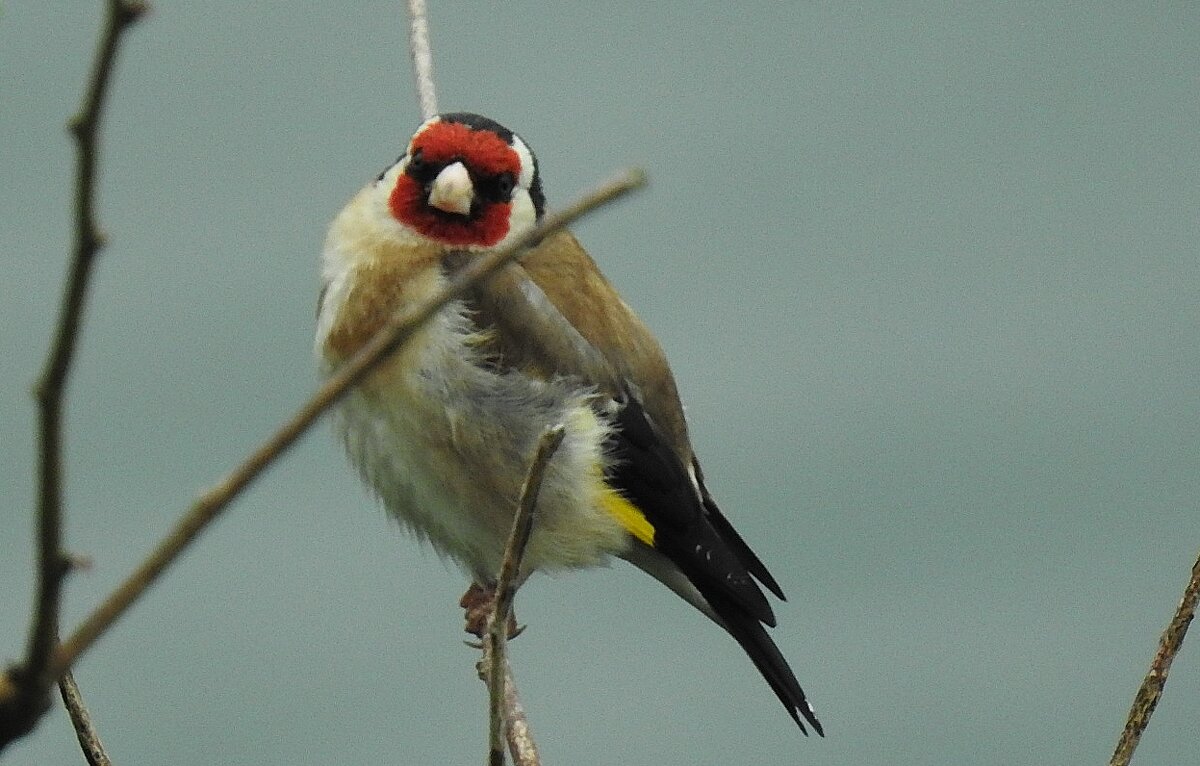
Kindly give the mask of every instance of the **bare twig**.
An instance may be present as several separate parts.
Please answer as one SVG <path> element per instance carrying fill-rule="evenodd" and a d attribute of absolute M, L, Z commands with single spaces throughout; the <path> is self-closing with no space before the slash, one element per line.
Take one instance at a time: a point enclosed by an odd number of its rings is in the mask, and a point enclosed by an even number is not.
<path fill-rule="evenodd" d="M 85 706 L 79 689 L 72 674 L 68 670 L 59 680 L 60 694 L 74 726 L 81 749 L 89 766 L 110 766 L 111 762 L 94 727 L 90 715 Z"/>
<path fill-rule="evenodd" d="M 197 499 L 168 535 L 139 567 L 89 615 L 54 655 L 50 669 L 55 677 L 67 669 L 141 595 L 199 534 L 255 479 L 305 432 L 319 417 L 447 303 L 461 296 L 521 254 L 530 244 L 595 209 L 643 185 L 646 179 L 640 170 L 631 170 L 581 198 L 563 210 L 546 216 L 537 226 L 502 249 L 474 261 L 451 278 L 445 290 L 428 300 L 401 311 L 332 376 L 296 414 L 215 487 Z"/>
<path fill-rule="evenodd" d="M 485 654 L 489 695 L 489 765 L 503 766 L 505 735 L 514 761 L 518 766 L 535 766 L 540 762 L 506 657 L 508 626 L 519 579 L 521 564 L 533 530 L 534 512 L 544 476 L 550 460 L 565 436 L 565 426 L 560 424 L 547 428 L 541 435 L 521 490 L 519 503 L 495 588 L 495 594 L 485 642 Z"/>
<path fill-rule="evenodd" d="M 103 244 L 94 209 L 100 121 L 121 35 L 140 15 L 145 6 L 111 0 L 91 79 L 81 110 L 70 122 L 70 130 L 78 145 L 75 199 L 75 234 L 72 260 L 66 282 L 56 334 L 42 377 L 35 388 L 40 412 L 39 495 L 39 546 L 40 580 L 34 627 L 30 639 L 27 667 L 30 671 L 44 670 L 54 645 L 62 580 L 68 568 L 60 546 L 62 498 L 61 427 L 62 406 L 68 374 L 77 344 L 92 267 Z"/>
<path fill-rule="evenodd" d="M 504 685 L 503 710 L 504 733 L 508 748 L 515 766 L 540 766 L 541 761 L 524 708 L 520 700 L 510 664 L 506 658 L 501 664 Z M 490 761 L 489 766 L 503 763 L 502 751 L 490 750 L 489 755 Z M 490 760 L 496 758 L 498 751 L 500 755 L 499 760 Z"/>
<path fill-rule="evenodd" d="M 502 637 L 507 635 L 507 624 L 518 585 L 520 568 L 533 530 L 535 508 L 549 462 L 563 441 L 565 434 L 565 425 L 558 424 L 546 428 L 541 435 L 522 486 L 518 505 L 496 584 L 496 596 L 489 624 L 489 634 Z"/>
<path fill-rule="evenodd" d="M 432 51 L 429 38 L 428 16 L 425 0 L 407 0 L 408 12 L 410 24 L 410 47 L 415 83 L 423 119 L 429 119 L 438 113 L 438 109 L 433 74 Z"/>
<path fill-rule="evenodd" d="M 1191 569 L 1191 576 L 1175 614 L 1162 636 L 1149 670 L 1136 694 L 1123 732 L 1110 762 L 1111 766 L 1124 766 L 1128 765 L 1164 689 L 1170 667 L 1181 646 L 1200 599 L 1200 556 Z"/>
<path fill-rule="evenodd" d="M 49 687 L 58 674 L 50 668 L 57 637 L 62 586 L 71 562 L 62 550 L 62 420 L 65 389 L 78 340 L 92 268 L 104 241 L 95 216 L 95 194 L 101 118 L 122 34 L 142 16 L 147 6 L 135 0 L 109 0 L 94 63 L 80 110 L 68 123 L 77 145 L 74 204 L 74 243 L 55 335 L 41 378 L 34 389 L 39 411 L 37 550 L 38 568 L 37 593 L 24 664 L 0 680 L 0 747 L 30 731 L 49 704 Z"/>

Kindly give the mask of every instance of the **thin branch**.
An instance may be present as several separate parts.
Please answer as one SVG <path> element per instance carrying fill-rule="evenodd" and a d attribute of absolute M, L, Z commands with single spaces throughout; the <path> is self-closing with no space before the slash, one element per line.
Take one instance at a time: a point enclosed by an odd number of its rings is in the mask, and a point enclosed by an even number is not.
<path fill-rule="evenodd" d="M 501 664 L 504 685 L 503 708 L 504 733 L 508 748 L 515 766 L 540 766 L 541 761 L 524 708 L 520 700 L 510 664 L 506 657 Z M 503 752 L 492 749 L 489 753 L 489 766 L 503 764 Z"/>
<path fill-rule="evenodd" d="M 180 554 L 239 494 L 301 436 L 318 418 L 446 304 L 460 297 L 518 256 L 534 242 L 567 225 L 583 215 L 643 185 L 646 177 L 640 170 L 629 170 L 614 180 L 587 194 L 563 210 L 546 216 L 537 226 L 502 249 L 481 257 L 454 275 L 441 293 L 400 312 L 331 377 L 296 414 L 215 487 L 197 499 L 172 530 L 142 564 L 95 609 L 60 647 L 53 657 L 51 672 L 56 677 L 71 666 L 134 602 Z"/>
<path fill-rule="evenodd" d="M 496 584 L 496 596 L 489 624 L 489 634 L 502 637 L 507 635 L 507 625 L 518 585 L 518 575 L 532 532 L 535 518 L 534 511 L 549 462 L 565 438 L 565 427 L 562 423 L 545 428 L 540 437 L 523 484 L 517 509 Z"/>
<path fill-rule="evenodd" d="M 68 374 L 76 349 L 92 267 L 103 244 L 94 209 L 100 121 L 121 35 L 143 12 L 145 6 L 110 0 L 90 82 L 80 112 L 70 120 L 70 130 L 78 145 L 74 206 L 75 228 L 73 254 L 67 278 L 56 332 L 43 375 L 35 388 L 40 411 L 39 494 L 39 552 L 40 572 L 39 595 L 27 659 L 27 670 L 40 673 L 45 668 L 54 646 L 62 580 L 68 568 L 61 551 L 62 471 L 61 452 L 62 440 L 61 425 L 64 394 Z"/>
<path fill-rule="evenodd" d="M 1200 599 L 1200 556 L 1191 569 L 1191 576 L 1175 614 L 1162 636 L 1149 670 L 1136 694 L 1123 732 L 1110 762 L 1111 766 L 1128 766 L 1133 754 L 1162 694 L 1172 662 L 1179 651 Z"/>
<path fill-rule="evenodd" d="M 63 581 L 69 569 L 69 560 L 62 550 L 62 425 L 65 388 L 77 345 L 92 269 L 105 240 L 96 221 L 95 194 L 101 120 L 122 34 L 144 14 L 147 5 L 133 0 L 109 0 L 93 66 L 80 109 L 68 124 L 77 146 L 74 203 L 74 243 L 53 342 L 42 375 L 34 389 L 39 411 L 37 546 L 38 572 L 37 592 L 24 665 L 11 671 L 0 685 L 0 747 L 30 731 L 49 704 L 49 686 L 57 675 L 50 670 L 57 634 Z"/>
<path fill-rule="evenodd" d="M 509 748 L 517 766 L 535 766 L 540 762 L 506 657 L 508 627 L 519 579 L 520 567 L 533 530 L 536 504 L 549 461 L 563 441 L 566 429 L 561 423 L 545 429 L 539 440 L 522 488 L 519 502 L 497 580 L 485 645 L 489 694 L 489 765 L 504 766 L 504 741 L 507 732 Z"/>
<path fill-rule="evenodd" d="M 429 38 L 428 14 L 425 0 L 408 0 L 407 6 L 410 23 L 410 48 L 415 84 L 423 119 L 428 119 L 438 114 L 438 109 L 433 74 L 432 51 Z"/>
<path fill-rule="evenodd" d="M 59 680 L 60 693 L 73 725 L 82 751 L 89 766 L 111 766 L 111 762 L 95 729 L 80 692 L 72 674 L 68 670 Z"/>

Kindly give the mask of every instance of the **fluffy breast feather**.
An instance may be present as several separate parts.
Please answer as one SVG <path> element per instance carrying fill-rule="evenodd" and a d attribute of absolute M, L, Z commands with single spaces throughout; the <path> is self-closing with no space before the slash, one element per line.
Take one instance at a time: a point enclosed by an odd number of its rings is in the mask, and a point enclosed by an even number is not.
<path fill-rule="evenodd" d="M 442 553 L 456 559 L 478 579 L 495 577 L 533 447 L 543 428 L 561 421 L 567 433 L 547 472 L 539 503 L 539 517 L 526 559 L 525 570 L 591 566 L 628 549 L 629 535 L 605 508 L 605 443 L 611 428 L 590 406 L 595 393 L 578 381 L 538 378 L 490 367 L 480 352 L 481 333 L 463 303 L 454 301 L 343 402 L 334 418 L 352 460 L 391 513 Z M 399 241 L 380 232 L 342 231 L 338 219 L 327 243 L 317 345 L 327 371 L 354 353 L 396 311 L 444 286 L 440 248 Z"/>

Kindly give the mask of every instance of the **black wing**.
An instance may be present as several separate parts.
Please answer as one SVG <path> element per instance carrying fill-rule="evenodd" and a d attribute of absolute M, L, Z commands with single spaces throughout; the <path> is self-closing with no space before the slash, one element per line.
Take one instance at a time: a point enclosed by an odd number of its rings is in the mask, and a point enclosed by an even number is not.
<path fill-rule="evenodd" d="M 597 410 L 616 425 L 609 449 L 613 461 L 606 479 L 640 510 L 654 529 L 653 568 L 670 570 L 667 580 L 630 556 L 630 560 L 675 589 L 681 575 L 691 586 L 678 592 L 720 623 L 744 649 L 804 733 L 801 717 L 823 734 L 822 728 L 789 666 L 764 628 L 775 625 L 775 616 L 758 583 L 782 599 L 783 593 L 764 565 L 724 517 L 706 490 L 687 443 L 683 414 L 665 358 L 646 328 L 631 314 L 574 239 L 562 231 L 525 256 L 522 265 L 512 264 L 468 295 L 480 327 L 496 330 L 481 347 L 500 368 L 514 368 L 534 377 L 573 376 L 597 388 Z M 600 317 L 590 309 L 606 305 L 608 313 Z M 693 462 L 697 483 L 688 474 L 687 461 Z M 573 312 L 570 321 L 562 312 L 563 305 Z"/>
<path fill-rule="evenodd" d="M 778 585 L 755 554 L 722 515 L 706 491 L 699 495 L 677 454 L 662 439 L 635 397 L 627 391 L 615 416 L 616 431 L 610 445 L 613 462 L 607 480 L 643 513 L 655 531 L 653 548 L 675 565 L 699 592 L 725 628 L 743 648 L 803 732 L 807 734 L 801 716 L 822 736 L 823 730 L 796 677 L 764 626 L 775 626 L 774 614 L 756 579 L 782 598 Z"/>

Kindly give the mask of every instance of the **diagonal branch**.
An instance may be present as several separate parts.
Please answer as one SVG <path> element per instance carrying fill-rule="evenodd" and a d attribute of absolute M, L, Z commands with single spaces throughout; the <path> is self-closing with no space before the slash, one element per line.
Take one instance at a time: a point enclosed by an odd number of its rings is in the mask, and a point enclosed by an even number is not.
<path fill-rule="evenodd" d="M 1135 750 L 1163 691 L 1172 662 L 1181 647 L 1189 625 L 1194 617 L 1197 604 L 1200 599 L 1200 557 L 1192 567 L 1191 576 L 1175 614 L 1162 636 L 1149 670 L 1136 694 L 1123 732 L 1110 762 L 1110 766 L 1128 766 Z"/>
<path fill-rule="evenodd" d="M 540 760 L 517 693 L 514 679 L 506 658 L 508 627 L 515 595 L 520 582 L 519 574 L 523 558 L 531 536 L 535 519 L 534 512 L 546 469 L 553 455 L 563 441 L 566 429 L 561 423 L 546 429 L 541 435 L 521 490 L 519 503 L 495 588 L 495 593 L 485 641 L 485 658 L 489 691 L 489 766 L 503 766 L 505 737 L 516 766 L 537 766 Z"/>
<path fill-rule="evenodd" d="M 57 636 L 63 582 L 70 565 L 62 550 L 62 419 L 66 384 L 78 341 L 93 265 L 104 242 L 95 215 L 95 194 L 101 118 L 123 33 L 143 15 L 147 7 L 136 0 L 109 0 L 93 67 L 79 112 L 70 120 L 69 127 L 77 146 L 74 204 L 74 233 L 73 250 L 62 298 L 58 322 L 45 367 L 35 389 L 39 412 L 37 542 L 38 584 L 25 661 L 0 680 L 0 747 L 30 731 L 49 704 L 49 686 L 58 675 L 50 669 Z"/>
<path fill-rule="evenodd" d="M 583 215 L 643 185 L 646 179 L 640 170 L 630 170 L 558 212 L 546 216 L 541 223 L 506 247 L 475 261 L 452 277 L 445 290 L 430 299 L 400 312 L 348 361 L 274 434 L 211 490 L 200 496 L 146 560 L 93 611 L 55 653 L 50 669 L 55 677 L 70 667 L 118 617 L 122 615 L 200 533 L 257 477 L 308 430 L 317 419 L 445 305 L 461 296 L 518 256 L 534 242 L 567 225 Z"/>

